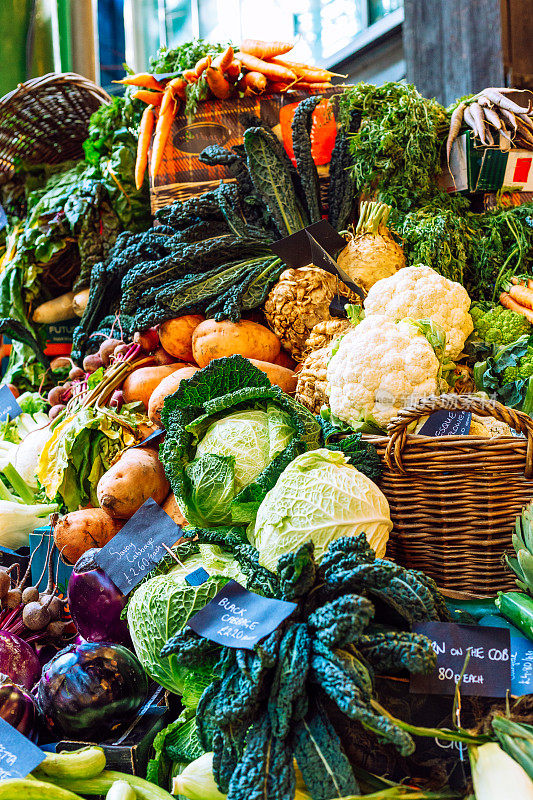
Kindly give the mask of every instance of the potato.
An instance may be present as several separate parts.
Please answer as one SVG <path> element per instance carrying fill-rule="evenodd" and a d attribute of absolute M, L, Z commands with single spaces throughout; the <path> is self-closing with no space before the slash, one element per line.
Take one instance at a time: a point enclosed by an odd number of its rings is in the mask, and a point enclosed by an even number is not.
<path fill-rule="evenodd" d="M 163 510 L 173 519 L 175 523 L 181 526 L 187 525 L 187 522 L 177 504 L 175 496 L 173 492 L 171 492 L 165 501 L 162 506 Z"/>
<path fill-rule="evenodd" d="M 251 363 L 259 369 L 266 373 L 272 385 L 279 386 L 286 394 L 295 394 L 297 379 L 293 371 L 282 366 L 275 364 L 255 359 L 249 359 Z"/>
<path fill-rule="evenodd" d="M 169 365 L 143 367 L 135 370 L 125 379 L 122 389 L 125 403 L 129 403 L 135 401 L 142 401 L 147 410 L 151 394 L 163 379 L 178 369 L 183 368 L 184 364 L 176 363 Z"/>
<path fill-rule="evenodd" d="M 183 379 L 188 379 L 198 371 L 198 367 L 187 367 L 175 372 L 168 376 L 159 384 L 151 395 L 148 407 L 148 415 L 151 421 L 156 425 L 161 427 L 161 413 L 165 398 L 175 392 Z"/>
<path fill-rule="evenodd" d="M 186 361 L 193 361 L 192 342 L 192 337 L 195 330 L 206 318 L 201 315 L 185 315 L 177 318 L 165 321 L 159 328 L 159 336 L 162 347 L 170 354 L 176 358 Z"/>
<path fill-rule="evenodd" d="M 100 478 L 97 488 L 97 495 L 100 506 L 108 512 L 112 517 L 129 519 L 151 496 L 157 503 L 162 503 L 168 494 L 170 487 L 165 475 L 163 467 L 156 451 L 148 448 L 130 448 L 124 452 L 118 461 Z"/>
<path fill-rule="evenodd" d="M 70 512 L 58 520 L 54 530 L 54 541 L 63 558 L 70 563 L 75 563 L 81 555 L 91 548 L 102 547 L 111 540 L 122 526 L 119 522 L 115 520 L 104 510 L 100 508 L 86 508 L 81 510 Z"/>
<path fill-rule="evenodd" d="M 204 367 L 215 359 L 235 354 L 239 354 L 251 359 L 255 358 L 262 361 L 273 362 L 280 352 L 280 341 L 268 328 L 249 320 L 242 320 L 237 323 L 226 321 L 217 322 L 213 320 L 207 320 L 199 325 L 194 332 L 192 339 L 192 347 L 194 359 L 200 367 Z"/>

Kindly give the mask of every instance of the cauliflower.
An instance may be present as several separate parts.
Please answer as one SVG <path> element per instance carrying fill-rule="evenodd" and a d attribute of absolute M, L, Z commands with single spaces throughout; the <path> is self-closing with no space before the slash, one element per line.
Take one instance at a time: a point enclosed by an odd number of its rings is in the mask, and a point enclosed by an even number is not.
<path fill-rule="evenodd" d="M 479 338 L 488 343 L 502 346 L 513 343 L 522 335 L 531 333 L 531 324 L 524 316 L 500 305 L 491 306 L 487 303 L 474 303 L 470 310 L 475 332 Z"/>
<path fill-rule="evenodd" d="M 369 291 L 364 306 L 366 316 L 375 315 L 383 315 L 392 320 L 397 321 L 408 317 L 416 320 L 429 319 L 441 326 L 446 331 L 446 354 L 453 360 L 457 359 L 463 349 L 465 341 L 473 329 L 473 322 L 469 313 L 470 299 L 463 286 L 440 275 L 430 267 L 425 265 L 418 265 L 401 269 L 393 275 L 378 281 Z"/>
<path fill-rule="evenodd" d="M 344 421 L 352 425 L 370 416 L 384 428 L 400 409 L 421 398 L 438 392 L 439 362 L 430 343 L 417 327 L 408 321 L 393 322 L 384 315 L 375 314 L 367 317 L 341 338 L 337 351 L 328 364 L 327 375 L 329 400 L 332 413 Z"/>

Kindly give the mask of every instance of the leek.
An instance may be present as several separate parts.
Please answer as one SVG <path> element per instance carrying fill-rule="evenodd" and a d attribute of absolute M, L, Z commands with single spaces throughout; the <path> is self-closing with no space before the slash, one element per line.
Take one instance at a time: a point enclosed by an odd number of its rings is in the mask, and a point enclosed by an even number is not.
<path fill-rule="evenodd" d="M 494 741 L 480 746 L 469 746 L 469 752 L 472 776 L 476 800 L 500 800 L 510 797 L 514 800 L 533 800 L 533 782 L 522 767 L 512 758 Z"/>

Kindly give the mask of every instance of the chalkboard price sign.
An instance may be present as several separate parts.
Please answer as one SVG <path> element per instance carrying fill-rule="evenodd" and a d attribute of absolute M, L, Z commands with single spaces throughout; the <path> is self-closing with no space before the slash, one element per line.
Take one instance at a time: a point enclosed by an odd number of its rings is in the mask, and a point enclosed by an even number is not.
<path fill-rule="evenodd" d="M 469 659 L 461 683 L 461 693 L 466 696 L 505 697 L 507 692 L 511 687 L 510 635 L 509 630 L 502 628 L 474 626 L 452 623 L 426 622 L 417 624 L 412 628 L 415 632 L 424 634 L 432 641 L 437 657 L 437 667 L 429 674 L 411 675 L 410 688 L 411 693 L 449 695 L 453 696 L 468 653 Z"/>

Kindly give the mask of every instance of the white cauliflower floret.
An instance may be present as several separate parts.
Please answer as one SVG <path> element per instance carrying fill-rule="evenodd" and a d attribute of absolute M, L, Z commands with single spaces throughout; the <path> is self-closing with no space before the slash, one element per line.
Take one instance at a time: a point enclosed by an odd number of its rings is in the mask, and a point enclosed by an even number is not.
<path fill-rule="evenodd" d="M 332 413 L 349 424 L 354 424 L 370 415 L 384 428 L 400 409 L 421 398 L 438 392 L 439 362 L 430 343 L 417 327 L 407 321 L 394 322 L 383 315 L 376 314 L 366 318 L 341 338 L 337 352 L 330 361 L 327 370 L 329 400 Z"/>
<path fill-rule="evenodd" d="M 392 320 L 398 321 L 409 317 L 416 320 L 431 319 L 446 331 L 446 353 L 452 361 L 457 359 L 462 352 L 466 339 L 473 330 L 473 322 L 469 312 L 471 301 L 464 287 L 440 275 L 426 264 L 401 269 L 390 277 L 381 279 L 370 288 L 364 306 L 366 316 L 381 314 Z"/>

